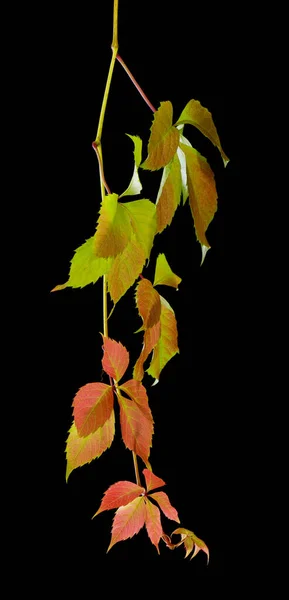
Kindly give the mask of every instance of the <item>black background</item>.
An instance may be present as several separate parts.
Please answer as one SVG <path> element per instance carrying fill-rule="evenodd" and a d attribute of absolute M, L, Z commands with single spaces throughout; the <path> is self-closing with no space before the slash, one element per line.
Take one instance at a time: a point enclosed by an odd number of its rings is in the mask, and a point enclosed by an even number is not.
<path fill-rule="evenodd" d="M 77 556 L 83 566 L 96 561 L 180 561 L 190 574 L 198 576 L 223 576 L 226 572 L 226 534 L 231 470 L 229 466 L 231 397 L 228 389 L 230 309 L 229 272 L 225 247 L 228 232 L 233 225 L 228 209 L 237 193 L 239 170 L 239 144 L 236 114 L 238 104 L 233 84 L 237 61 L 231 40 L 235 25 L 233 16 L 209 13 L 181 0 L 177 4 L 160 1 L 152 4 L 120 0 L 119 21 L 119 52 L 155 107 L 163 100 L 172 100 L 175 120 L 188 101 L 194 97 L 211 111 L 224 149 L 231 160 L 226 169 L 216 148 L 198 132 L 187 126 L 184 133 L 199 151 L 206 156 L 215 174 L 218 196 L 218 211 L 207 232 L 211 248 L 201 268 L 201 249 L 196 240 L 189 205 L 178 208 L 172 225 L 156 238 L 149 266 L 143 274 L 152 280 L 157 252 L 164 252 L 173 271 L 183 278 L 178 291 L 164 286 L 158 288 L 174 309 L 178 324 L 180 354 L 173 358 L 165 368 L 157 386 L 150 388 L 152 380 L 147 374 L 145 379 L 155 423 L 151 460 L 153 471 L 167 482 L 165 490 L 178 511 L 182 526 L 192 530 L 208 544 L 211 553 L 210 564 L 206 567 L 206 556 L 201 553 L 192 561 L 183 561 L 183 548 L 170 552 L 161 541 L 159 558 L 144 529 L 134 538 L 116 545 L 107 555 L 113 510 L 91 520 L 105 490 L 118 479 L 134 480 L 132 456 L 121 440 L 118 424 L 112 447 L 94 462 L 73 472 L 65 483 L 65 442 L 71 422 L 71 404 L 78 387 L 101 378 L 102 281 L 81 290 L 69 289 L 50 295 L 54 286 L 67 280 L 69 265 L 74 250 L 93 234 L 100 204 L 100 194 L 97 160 L 91 145 L 94 140 L 111 53 L 112 2 L 99 2 L 94 10 L 77 6 L 66 12 L 47 12 L 43 34 L 47 35 L 46 77 L 43 89 L 45 132 L 39 130 L 39 138 L 44 146 L 41 168 L 47 237 L 44 282 L 44 313 L 39 315 L 46 354 L 45 366 L 46 424 L 42 438 L 43 464 L 38 475 L 45 504 L 47 537 L 53 544 L 53 565 L 62 568 Z M 132 142 L 124 133 L 138 135 L 144 140 L 144 157 L 153 115 L 120 66 L 116 62 L 105 119 L 102 140 L 106 181 L 113 192 L 120 193 L 127 187 L 133 168 Z M 134 304 L 134 287 L 119 302 L 109 322 L 109 336 L 123 343 L 130 352 L 131 360 L 128 376 L 141 349 L 141 334 L 132 335 L 141 323 Z M 144 189 L 141 196 L 155 201 L 161 174 L 140 171 Z M 178 525 L 163 517 L 164 530 L 169 533 Z"/>

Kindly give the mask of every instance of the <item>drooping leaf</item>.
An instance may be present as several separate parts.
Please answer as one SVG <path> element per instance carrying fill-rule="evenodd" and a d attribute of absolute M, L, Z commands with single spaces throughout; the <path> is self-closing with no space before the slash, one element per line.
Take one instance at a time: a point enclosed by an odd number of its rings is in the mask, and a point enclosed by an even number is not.
<path fill-rule="evenodd" d="M 163 533 L 160 516 L 160 512 L 157 506 L 154 505 L 147 499 L 145 504 L 146 508 L 146 512 L 145 523 L 148 535 L 152 543 L 156 548 L 159 554 L 159 549 L 158 544 L 161 537 Z"/>
<path fill-rule="evenodd" d="M 93 433 L 108 420 L 113 409 L 113 392 L 111 386 L 100 382 L 89 383 L 81 387 L 75 396 L 73 402 L 73 414 L 75 423 L 79 436 L 85 437 Z"/>
<path fill-rule="evenodd" d="M 217 209 L 217 193 L 215 184 L 214 175 L 209 165 L 204 157 L 193 148 L 181 143 L 181 148 L 185 153 L 187 164 L 187 170 L 189 197 L 191 211 L 193 216 L 196 234 L 197 238 L 200 243 L 208 248 L 210 247 L 206 237 L 205 233 L 209 225 L 212 220 Z"/>
<path fill-rule="evenodd" d="M 125 446 L 130 450 L 134 451 L 146 463 L 149 456 L 152 443 L 153 427 L 153 420 L 151 412 L 147 403 L 145 411 L 138 403 L 131 399 L 128 399 L 118 394 L 118 399 L 120 407 L 120 420 L 122 436 Z"/>
<path fill-rule="evenodd" d="M 183 205 L 184 205 L 188 197 L 187 177 L 186 158 L 183 151 L 181 150 L 180 145 L 177 150 L 177 154 L 179 159 L 180 165 L 181 182 L 182 194 L 182 201 Z M 180 139 L 180 141 L 184 143 L 183 140 L 184 138 L 181 134 Z"/>
<path fill-rule="evenodd" d="M 225 167 L 229 161 L 229 160 L 222 148 L 221 144 L 215 125 L 213 121 L 212 114 L 206 108 L 201 105 L 199 101 L 191 99 L 185 107 L 180 116 L 176 124 L 176 125 L 185 124 L 190 124 L 194 126 L 214 144 L 219 150 L 223 159 Z"/>
<path fill-rule="evenodd" d="M 111 446 L 114 437 L 115 429 L 115 420 L 114 411 L 112 411 L 110 416 L 103 426 L 99 428 L 93 433 L 84 438 L 79 436 L 74 421 L 71 427 L 67 441 L 66 448 L 67 467 L 66 472 L 66 479 L 67 481 L 71 472 L 78 467 L 82 466 L 101 456 L 102 453 Z"/>
<path fill-rule="evenodd" d="M 180 527 L 173 531 L 172 535 L 176 534 L 180 534 L 184 540 L 185 545 L 186 549 L 186 558 L 192 551 L 195 545 L 195 551 L 191 558 L 192 558 L 197 554 L 200 549 L 207 554 L 207 564 L 209 561 L 209 550 L 205 543 L 199 538 L 191 531 L 185 528 Z M 190 541 L 185 542 L 188 537 Z M 193 542 L 193 545 L 190 543 Z"/>
<path fill-rule="evenodd" d="M 173 273 L 169 265 L 164 253 L 160 253 L 157 258 L 156 264 L 154 281 L 153 286 L 160 285 L 166 285 L 174 287 L 178 290 L 178 286 L 182 280 L 180 277 Z"/>
<path fill-rule="evenodd" d="M 159 109 L 154 114 L 154 119 L 151 128 L 151 133 L 148 145 L 148 157 L 141 166 L 145 169 L 156 170 L 166 166 L 171 160 L 176 152 L 179 141 L 179 131 L 172 125 L 173 109 L 172 105 L 170 101 L 161 102 Z"/>
<path fill-rule="evenodd" d="M 167 494 L 162 491 L 158 492 L 156 492 L 150 495 L 149 497 L 153 498 L 158 504 L 163 512 L 166 516 L 168 518 L 174 521 L 180 522 L 176 509 L 172 506 L 168 497 Z"/>
<path fill-rule="evenodd" d="M 133 378 L 140 381 L 144 378 L 144 369 L 143 365 L 152 351 L 156 346 L 160 337 L 161 329 L 161 323 L 160 321 L 152 327 L 148 329 L 144 332 L 144 338 L 143 347 L 140 355 L 135 364 L 133 372 Z"/>
<path fill-rule="evenodd" d="M 146 468 L 142 471 L 145 478 L 147 490 L 148 492 L 152 490 L 163 486 L 167 484 L 164 481 L 164 480 L 153 474 L 153 472 Z"/>
<path fill-rule="evenodd" d="M 137 242 L 133 233 L 131 240 L 122 253 L 115 258 L 107 278 L 108 282 L 108 290 L 115 305 L 119 300 L 133 284 L 140 274 L 141 273 L 145 263 L 145 254 L 141 246 Z"/>
<path fill-rule="evenodd" d="M 103 348 L 104 354 L 102 360 L 102 366 L 105 372 L 113 378 L 117 382 L 121 379 L 125 372 L 129 364 L 129 354 L 127 350 L 121 343 L 111 339 L 103 336 Z"/>
<path fill-rule="evenodd" d="M 122 205 L 118 202 L 118 198 L 117 194 L 111 194 L 104 197 L 101 205 L 100 214 L 94 238 L 94 251 L 96 256 L 104 258 L 111 257 L 115 257 L 123 251 L 127 245 L 131 237 L 132 232 L 130 220 L 126 210 L 124 210 Z"/>
<path fill-rule="evenodd" d="M 145 258 L 149 258 L 152 247 L 157 225 L 156 218 L 156 207 L 150 200 L 146 199 L 139 199 L 141 200 L 131 201 L 121 205 L 127 210 L 129 214 L 132 228 L 134 232 L 136 240 L 143 250 L 145 254 Z"/>
<path fill-rule="evenodd" d="M 148 398 L 147 393 L 145 388 L 139 380 L 131 379 L 119 386 L 119 389 L 126 393 L 131 399 L 135 401 L 144 413 L 146 413 L 149 419 L 151 418 L 151 413 L 148 402 Z"/>
<path fill-rule="evenodd" d="M 104 494 L 100 507 L 96 513 L 95 513 L 94 517 L 103 511 L 108 510 L 129 504 L 131 501 L 145 493 L 145 488 L 142 487 L 134 483 L 127 481 L 119 481 L 109 487 L 107 491 Z"/>
<path fill-rule="evenodd" d="M 160 319 L 161 327 L 161 333 L 158 341 L 153 351 L 151 363 L 146 372 L 156 379 L 156 383 L 159 378 L 161 372 L 172 357 L 179 352 L 177 326 L 175 315 L 173 310 L 167 301 L 161 296 L 161 315 Z"/>
<path fill-rule="evenodd" d="M 91 283 L 95 283 L 101 276 L 108 273 L 112 263 L 112 259 L 99 258 L 95 256 L 94 249 L 94 237 L 90 237 L 86 242 L 76 249 L 73 257 L 71 263 L 68 281 L 64 284 L 58 285 L 50 291 L 56 291 L 64 289 L 68 287 L 76 288 L 83 287 Z"/>
<path fill-rule="evenodd" d="M 142 152 L 142 141 L 140 137 L 131 135 L 129 134 L 125 134 L 133 141 L 134 145 L 134 170 L 132 178 L 128 187 L 121 195 L 120 197 L 131 195 L 136 195 L 140 193 L 142 189 L 142 186 L 139 178 L 138 171 L 141 162 Z"/>
<path fill-rule="evenodd" d="M 144 278 L 138 282 L 136 289 L 136 302 L 139 314 L 143 320 L 143 324 L 142 329 L 146 330 L 147 329 L 154 326 L 160 320 L 161 306 L 160 297 L 158 293 L 154 288 L 151 282 L 148 279 Z"/>
<path fill-rule="evenodd" d="M 161 233 L 167 226 L 171 224 L 174 215 L 177 208 L 180 203 L 182 188 L 181 167 L 177 152 L 170 163 L 164 168 L 161 182 L 156 202 L 157 229 L 157 233 Z"/>
<path fill-rule="evenodd" d="M 144 499 L 144 497 L 138 497 L 127 505 L 121 507 L 116 511 L 113 523 L 111 541 L 109 546 L 107 552 L 118 542 L 133 537 L 133 535 L 137 534 L 144 525 L 146 516 L 146 509 Z"/>

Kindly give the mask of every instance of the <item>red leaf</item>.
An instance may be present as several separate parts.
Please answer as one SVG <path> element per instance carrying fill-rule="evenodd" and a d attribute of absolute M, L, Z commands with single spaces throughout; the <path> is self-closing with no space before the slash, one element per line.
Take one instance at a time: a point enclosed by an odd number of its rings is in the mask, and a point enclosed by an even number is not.
<path fill-rule="evenodd" d="M 81 387 L 74 398 L 72 406 L 74 407 L 73 414 L 78 434 L 82 437 L 85 437 L 94 432 L 106 422 L 109 418 L 113 409 L 113 394 L 111 386 L 99 382 L 87 384 Z"/>
<path fill-rule="evenodd" d="M 145 478 L 147 490 L 148 491 L 149 491 L 163 486 L 167 484 L 160 478 L 154 475 L 150 470 L 145 468 L 144 470 L 143 468 L 143 474 Z"/>
<path fill-rule="evenodd" d="M 116 512 L 113 523 L 111 541 L 109 546 L 107 552 L 111 549 L 113 545 L 120 541 L 127 539 L 138 533 L 145 523 L 146 513 L 146 509 L 144 499 L 144 497 L 138 497 L 128 504 L 128 505 L 120 507 Z"/>
<path fill-rule="evenodd" d="M 174 521 L 180 522 L 179 519 L 178 514 L 176 510 L 170 503 L 170 501 L 167 495 L 167 494 L 162 491 L 154 493 L 149 496 L 154 499 L 159 505 L 166 517 Z"/>
<path fill-rule="evenodd" d="M 143 321 L 143 328 L 146 329 L 151 327 L 159 322 L 160 318 L 161 310 L 161 306 L 160 297 L 158 293 L 154 288 L 151 282 L 147 279 L 143 278 L 137 285 L 136 296 L 136 301 L 139 313 Z"/>
<path fill-rule="evenodd" d="M 163 533 L 160 517 L 160 512 L 158 508 L 149 501 L 147 499 L 146 504 L 146 518 L 145 523 L 148 535 L 152 543 L 156 546 L 158 553 L 159 553 L 158 543 Z"/>
<path fill-rule="evenodd" d="M 127 448 L 133 451 L 142 458 L 142 459 L 146 464 L 150 453 L 150 448 L 152 444 L 153 424 L 153 419 L 147 402 L 146 405 L 146 409 L 140 407 L 137 402 L 118 395 L 118 397 L 120 408 L 120 421 L 123 441 Z"/>
<path fill-rule="evenodd" d="M 117 383 L 121 378 L 127 369 L 129 362 L 129 354 L 127 350 L 121 343 L 111 339 L 103 336 L 103 346 L 104 354 L 102 360 L 102 364 L 103 368 L 107 374 L 111 376 Z"/>
<path fill-rule="evenodd" d="M 136 362 L 134 367 L 133 374 L 134 379 L 141 381 L 144 376 L 144 369 L 143 367 L 144 363 L 153 349 L 157 346 L 161 333 L 161 325 L 160 321 L 144 332 L 144 339 L 143 348 L 139 357 Z"/>
<path fill-rule="evenodd" d="M 145 489 L 137 484 L 127 481 L 119 481 L 109 487 L 107 491 L 104 494 L 100 507 L 96 513 L 95 513 L 94 517 L 103 511 L 108 510 L 129 504 L 133 500 L 141 495 L 145 493 Z"/>
<path fill-rule="evenodd" d="M 132 400 L 134 400 L 143 411 L 147 415 L 150 420 L 151 417 L 151 412 L 148 403 L 148 398 L 147 393 L 145 388 L 139 380 L 132 379 L 119 386 L 119 389 L 123 390 Z"/>

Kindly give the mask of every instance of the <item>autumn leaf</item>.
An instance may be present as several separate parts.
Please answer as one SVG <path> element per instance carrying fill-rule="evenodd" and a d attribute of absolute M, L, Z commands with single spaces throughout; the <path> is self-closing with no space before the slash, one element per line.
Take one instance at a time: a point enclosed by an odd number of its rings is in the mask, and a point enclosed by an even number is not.
<path fill-rule="evenodd" d="M 126 393 L 131 399 L 136 402 L 143 412 L 146 413 L 149 419 L 151 418 L 151 413 L 148 402 L 148 398 L 147 393 L 145 388 L 139 380 L 131 379 L 119 386 L 119 389 Z"/>
<path fill-rule="evenodd" d="M 187 529 L 180 527 L 182 528 L 178 528 L 172 532 L 172 535 L 176 534 L 180 534 L 183 540 L 184 540 L 184 544 L 186 549 L 186 553 L 185 558 L 191 553 L 194 547 L 195 547 L 194 553 L 191 557 L 191 559 L 201 550 L 207 554 L 207 564 L 209 561 L 209 550 L 205 543 L 199 538 L 191 531 Z"/>
<path fill-rule="evenodd" d="M 151 128 L 151 133 L 148 145 L 148 157 L 141 166 L 144 169 L 157 170 L 167 165 L 171 160 L 175 154 L 179 143 L 179 131 L 172 125 L 173 109 L 172 105 L 170 101 L 161 102 L 159 109 L 154 114 L 154 119 Z"/>
<path fill-rule="evenodd" d="M 144 278 L 139 281 L 136 288 L 136 302 L 139 314 L 143 320 L 143 324 L 142 329 L 146 330 L 147 329 L 154 326 L 160 320 L 161 306 L 160 298 L 159 294 L 148 279 Z"/>
<path fill-rule="evenodd" d="M 125 134 L 134 142 L 134 170 L 132 178 L 128 187 L 121 195 L 120 197 L 131 195 L 136 195 L 140 193 L 142 189 L 142 186 L 139 178 L 138 171 L 141 162 L 142 150 L 142 141 L 140 137 L 131 135 L 129 134 Z"/>
<path fill-rule="evenodd" d="M 129 364 L 129 354 L 127 350 L 121 343 L 111 339 L 103 336 L 103 348 L 104 354 L 102 360 L 102 366 L 105 372 L 113 378 L 117 382 L 121 379 L 127 368 Z"/>
<path fill-rule="evenodd" d="M 199 101 L 191 99 L 185 107 L 176 123 L 176 126 L 183 124 L 190 124 L 194 126 L 214 144 L 219 150 L 223 159 L 225 167 L 229 161 L 229 160 L 222 148 L 220 140 L 213 120 L 212 115 L 206 108 L 201 105 Z"/>
<path fill-rule="evenodd" d="M 146 498 L 146 510 L 145 523 L 148 535 L 152 543 L 156 548 L 159 554 L 159 549 L 158 544 L 161 537 L 163 533 L 160 516 L 160 512 L 157 506 L 153 504 Z"/>
<path fill-rule="evenodd" d="M 157 476 L 150 470 L 146 468 L 142 471 L 145 478 L 147 490 L 148 491 L 164 486 L 166 484 L 163 479 L 162 479 Z"/>
<path fill-rule="evenodd" d="M 66 482 L 70 474 L 76 468 L 89 463 L 96 458 L 100 457 L 102 453 L 110 447 L 114 438 L 115 428 L 115 420 L 114 411 L 112 410 L 109 419 L 105 422 L 103 426 L 99 428 L 93 433 L 84 438 L 79 436 L 74 421 L 70 429 L 66 445 L 66 457 L 67 459 Z"/>
<path fill-rule="evenodd" d="M 81 387 L 75 396 L 73 402 L 73 415 L 78 434 L 82 437 L 85 437 L 94 432 L 108 420 L 113 409 L 113 392 L 111 386 L 99 382 L 94 383 L 89 383 Z"/>
<path fill-rule="evenodd" d="M 151 493 L 149 497 L 154 499 L 158 504 L 165 515 L 168 518 L 174 521 L 180 522 L 179 519 L 178 514 L 176 510 L 171 504 L 167 494 L 162 491 L 159 492 Z"/>
<path fill-rule="evenodd" d="M 134 232 L 136 241 L 143 250 L 145 254 L 145 258 L 149 258 L 152 247 L 157 225 L 156 222 L 156 207 L 149 199 L 141 199 L 140 200 L 132 201 L 121 204 L 124 210 L 127 210 L 130 218 L 132 228 Z"/>
<path fill-rule="evenodd" d="M 122 436 L 125 446 L 130 450 L 134 451 L 146 463 L 148 460 L 152 443 L 153 427 L 153 418 L 147 402 L 146 405 L 145 410 L 134 400 L 125 398 L 120 394 L 118 394 L 118 399 L 120 407 L 120 421 Z"/>
<path fill-rule="evenodd" d="M 75 250 L 75 253 L 71 261 L 71 264 L 68 281 L 64 284 L 58 285 L 50 291 L 56 291 L 64 289 L 67 287 L 77 288 L 81 288 L 91 283 L 95 283 L 99 278 L 108 273 L 112 263 L 112 259 L 108 258 L 100 258 L 95 256 L 94 249 L 94 237 L 91 237 L 83 244 Z"/>
<path fill-rule="evenodd" d="M 132 537 L 139 532 L 144 525 L 146 516 L 146 509 L 144 500 L 144 496 L 136 498 L 126 506 L 121 506 L 116 512 L 113 522 L 111 542 L 108 548 L 107 552 L 118 542 Z"/>
<path fill-rule="evenodd" d="M 111 194 L 106 196 L 105 196 L 102 202 L 96 232 L 94 238 L 94 251 L 96 256 L 104 258 L 116 256 L 124 250 L 130 240 L 132 232 L 129 216 L 120 203 L 118 203 L 118 198 L 117 194 Z"/>
<path fill-rule="evenodd" d="M 161 303 L 161 315 L 160 319 L 161 327 L 161 333 L 158 341 L 153 351 L 152 359 L 149 367 L 146 372 L 155 378 L 155 384 L 159 379 L 160 373 L 169 361 L 175 354 L 179 353 L 177 326 L 175 315 L 173 310 L 167 301 L 160 295 Z"/>
<path fill-rule="evenodd" d="M 120 481 L 110 486 L 104 495 L 99 510 L 95 513 L 94 517 L 103 511 L 108 510 L 129 504 L 131 502 L 136 498 L 145 493 L 145 488 L 142 487 L 134 483 L 127 481 Z"/>
<path fill-rule="evenodd" d="M 142 247 L 137 243 L 134 233 L 131 240 L 122 253 L 115 258 L 107 278 L 108 284 L 108 288 L 112 301 L 116 304 L 120 299 L 133 284 L 140 274 L 141 273 L 145 263 L 145 254 Z"/>
<path fill-rule="evenodd" d="M 161 233 L 167 226 L 171 224 L 174 215 L 177 208 L 180 203 L 182 188 L 182 184 L 180 163 L 177 152 L 169 164 L 165 166 L 163 173 L 157 198 L 156 203 L 157 229 L 157 233 Z"/>
<path fill-rule="evenodd" d="M 173 273 L 169 265 L 164 253 L 160 253 L 157 258 L 155 272 L 154 281 L 153 286 L 160 285 L 166 285 L 177 288 L 178 290 L 178 286 L 182 280 L 180 277 Z"/>
<path fill-rule="evenodd" d="M 160 321 L 152 327 L 148 329 L 144 332 L 144 336 L 143 347 L 140 355 L 135 364 L 133 371 L 133 378 L 140 381 L 144 378 L 144 369 L 143 365 L 152 351 L 156 346 L 160 337 L 161 329 L 161 325 Z"/>

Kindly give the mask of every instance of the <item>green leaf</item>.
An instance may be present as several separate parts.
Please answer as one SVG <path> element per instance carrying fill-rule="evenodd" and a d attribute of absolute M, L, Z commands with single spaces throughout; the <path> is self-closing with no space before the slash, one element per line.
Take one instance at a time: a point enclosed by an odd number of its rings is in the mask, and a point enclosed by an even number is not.
<path fill-rule="evenodd" d="M 207 564 L 209 561 L 209 550 L 205 543 L 199 538 L 191 531 L 185 528 L 181 527 L 173 531 L 171 535 L 177 535 L 177 534 L 181 535 L 182 540 L 184 540 L 184 544 L 186 549 L 186 553 L 185 558 L 191 553 L 194 547 L 195 547 L 194 553 L 191 557 L 191 559 L 201 550 L 207 554 Z"/>
<path fill-rule="evenodd" d="M 181 167 L 177 152 L 170 163 L 165 166 L 156 202 L 157 228 L 157 232 L 160 233 L 170 224 L 177 208 L 180 203 L 182 188 Z"/>
<path fill-rule="evenodd" d="M 175 354 L 179 353 L 177 338 L 178 338 L 176 318 L 173 310 L 167 301 L 160 295 L 161 303 L 161 315 L 160 319 L 161 327 L 161 333 L 158 341 L 153 351 L 152 361 L 147 371 L 148 374 L 155 378 L 155 385 L 158 381 L 162 370 Z"/>
<path fill-rule="evenodd" d="M 128 213 L 123 207 L 121 203 L 118 203 L 118 198 L 117 194 L 112 194 L 105 196 L 101 205 L 100 214 L 95 235 L 95 240 L 94 251 L 96 256 L 104 258 L 110 257 L 114 257 L 121 253 L 127 245 L 131 237 L 132 233 L 131 223 Z"/>
<path fill-rule="evenodd" d="M 229 161 L 229 159 L 224 152 L 222 148 L 220 140 L 211 113 L 197 101 L 192 99 L 188 103 L 185 107 L 176 123 L 176 126 L 183 124 L 190 124 L 194 126 L 214 144 L 219 150 L 223 159 L 225 167 Z"/>
<path fill-rule="evenodd" d="M 153 244 L 154 237 L 156 233 L 156 207 L 149 199 L 141 199 L 139 200 L 133 201 L 120 205 L 126 210 L 127 210 L 131 220 L 131 225 L 138 243 L 142 248 L 145 254 L 145 258 L 149 258 L 149 257 Z"/>
<path fill-rule="evenodd" d="M 182 280 L 180 277 L 173 273 L 169 265 L 164 253 L 158 254 L 156 265 L 154 281 L 153 286 L 158 285 L 167 285 L 173 287 L 177 289 L 179 284 Z"/>
<path fill-rule="evenodd" d="M 212 220 L 217 209 L 217 194 L 213 172 L 206 160 L 198 151 L 193 148 L 181 143 L 180 146 L 186 156 L 187 170 L 187 176 L 189 195 L 189 199 L 191 210 L 193 216 L 196 234 L 198 241 L 209 250 L 210 247 L 205 234 L 209 225 Z"/>
<path fill-rule="evenodd" d="M 83 287 L 91 283 L 95 283 L 100 277 L 109 272 L 113 260 L 109 258 L 108 259 L 96 257 L 94 253 L 94 237 L 91 237 L 81 246 L 75 250 L 74 258 L 72 258 L 68 281 L 64 284 L 56 286 L 52 291 L 55 291 L 70 287 L 76 288 Z"/>
<path fill-rule="evenodd" d="M 129 138 L 130 137 L 134 144 L 134 162 L 135 162 L 133 175 L 129 185 L 127 189 L 122 193 L 120 197 L 131 195 L 136 195 L 140 193 L 142 189 L 142 185 L 139 178 L 138 171 L 141 162 L 142 152 L 142 141 L 140 137 L 127 134 Z"/>
<path fill-rule="evenodd" d="M 171 101 L 161 102 L 159 109 L 154 114 L 154 119 L 151 128 L 151 133 L 148 145 L 148 157 L 141 166 L 144 169 L 157 170 L 167 165 L 172 159 L 177 150 L 180 135 L 178 130 L 172 125 L 173 109 Z"/>
<path fill-rule="evenodd" d="M 108 288 L 112 301 L 116 304 L 119 300 L 133 284 L 140 274 L 141 273 L 145 263 L 145 254 L 142 247 L 137 243 L 134 233 L 131 240 L 122 253 L 117 256 L 114 260 L 108 276 Z"/>

